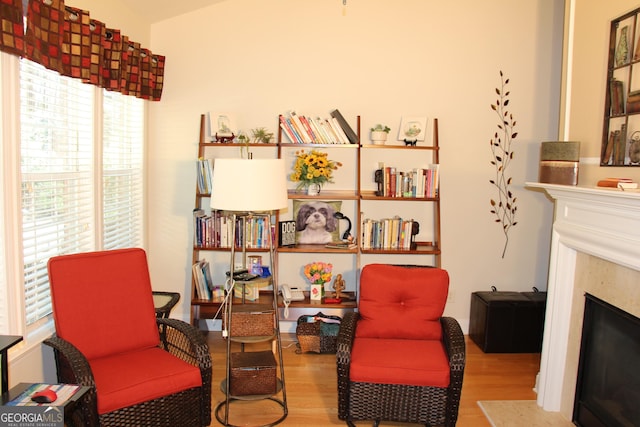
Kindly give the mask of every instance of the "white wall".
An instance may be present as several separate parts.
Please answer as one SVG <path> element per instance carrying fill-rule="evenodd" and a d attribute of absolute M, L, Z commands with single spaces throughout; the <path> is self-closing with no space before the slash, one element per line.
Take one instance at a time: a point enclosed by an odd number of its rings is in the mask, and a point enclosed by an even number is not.
<path fill-rule="evenodd" d="M 440 2 L 417 1 L 348 0 L 346 16 L 342 16 L 342 1 L 317 0 L 295 1 L 230 0 L 151 26 L 152 51 L 167 55 L 166 83 L 162 101 L 150 106 L 149 243 L 150 261 L 155 288 L 182 292 L 184 298 L 173 314 L 188 320 L 191 252 L 191 212 L 194 203 L 195 165 L 200 114 L 210 111 L 224 111 L 237 114 L 244 129 L 264 126 L 276 130 L 277 116 L 293 108 L 304 114 L 326 114 L 337 107 L 351 120 L 361 114 L 364 129 L 378 122 L 388 122 L 396 132 L 402 115 L 417 114 L 440 118 L 443 267 L 449 271 L 455 298 L 445 310 L 467 325 L 471 292 L 495 286 L 502 290 L 546 289 L 547 269 L 552 206 L 544 197 L 523 188 L 525 181 L 537 180 L 539 141 L 557 139 L 559 114 L 563 1 L 557 0 L 514 2 L 507 0 Z M 511 102 L 509 108 L 517 121 L 514 163 L 511 169 L 518 206 L 518 225 L 512 229 L 505 259 L 501 258 L 503 239 L 501 227 L 492 221 L 489 200 L 497 196 L 488 181 L 493 175 L 489 142 L 497 128 L 496 116 L 489 106 L 495 102 L 500 70 L 510 79 Z"/>

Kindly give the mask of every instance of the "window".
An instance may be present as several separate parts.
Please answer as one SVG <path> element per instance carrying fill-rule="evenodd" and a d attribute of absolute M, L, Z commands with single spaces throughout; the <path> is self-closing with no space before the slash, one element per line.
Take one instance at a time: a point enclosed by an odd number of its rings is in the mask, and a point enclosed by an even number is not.
<path fill-rule="evenodd" d="M 75 79 L 63 77 L 30 61 L 20 60 L 20 120 L 22 220 L 25 312 L 27 326 L 51 314 L 51 306 L 46 263 L 50 257 L 61 254 L 142 245 L 143 155 L 144 102 L 135 98 L 107 92 Z M 96 128 L 102 130 L 102 135 L 95 132 Z M 101 121 L 102 126 L 94 126 Z"/>
<path fill-rule="evenodd" d="M 104 208 L 103 223 L 103 249 L 112 249 L 125 247 L 142 246 L 143 234 L 142 226 L 143 202 L 143 153 L 144 135 L 142 123 L 144 123 L 144 101 L 138 98 L 123 95 L 119 93 L 104 91 L 103 144 L 103 204 Z"/>

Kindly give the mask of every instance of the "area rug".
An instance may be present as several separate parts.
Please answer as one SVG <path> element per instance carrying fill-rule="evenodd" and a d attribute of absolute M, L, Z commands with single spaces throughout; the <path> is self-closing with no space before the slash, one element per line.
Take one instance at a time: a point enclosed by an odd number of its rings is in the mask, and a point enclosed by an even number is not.
<path fill-rule="evenodd" d="M 571 427 L 575 425 L 567 420 L 559 412 L 548 412 L 539 407 L 535 401 L 531 400 L 519 400 L 507 401 L 504 400 L 500 401 L 479 401 L 477 402 L 488 420 L 493 427 Z"/>

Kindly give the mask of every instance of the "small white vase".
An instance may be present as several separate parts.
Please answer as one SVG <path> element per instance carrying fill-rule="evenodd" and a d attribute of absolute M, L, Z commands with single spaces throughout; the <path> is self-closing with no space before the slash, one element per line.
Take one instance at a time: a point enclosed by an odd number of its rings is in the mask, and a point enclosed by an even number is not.
<path fill-rule="evenodd" d="M 307 188 L 307 195 L 312 196 L 316 196 L 320 194 L 320 184 L 315 183 L 311 183 Z"/>

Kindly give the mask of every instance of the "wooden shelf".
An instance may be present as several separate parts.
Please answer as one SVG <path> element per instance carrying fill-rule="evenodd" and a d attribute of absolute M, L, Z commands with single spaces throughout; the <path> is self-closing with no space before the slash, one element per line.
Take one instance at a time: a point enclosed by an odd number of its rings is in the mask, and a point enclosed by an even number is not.
<path fill-rule="evenodd" d="M 417 201 L 422 202 L 429 201 L 434 202 L 439 201 L 439 197 L 399 197 L 377 196 L 374 191 L 362 191 L 360 197 L 364 200 L 377 200 L 384 201 L 382 200 L 391 201 Z"/>
<path fill-rule="evenodd" d="M 315 301 L 310 300 L 308 291 L 303 291 L 305 297 L 305 301 L 293 301 L 289 304 L 289 308 L 302 308 L 335 309 L 353 309 L 357 308 L 357 297 L 355 292 L 343 292 L 347 297 L 343 299 L 341 303 L 333 303 L 329 304 L 322 301 Z M 278 307 L 284 307 L 284 303 L 280 295 L 278 298 Z M 334 293 L 330 291 L 330 295 L 334 295 Z"/>
<path fill-rule="evenodd" d="M 351 249 L 346 248 L 344 249 L 326 248 L 325 245 L 300 244 L 290 247 L 288 246 L 276 248 L 277 252 L 284 253 L 349 253 L 353 254 L 358 252 L 358 247 Z"/>
<path fill-rule="evenodd" d="M 360 197 L 355 190 L 336 190 L 328 191 L 322 190 L 319 195 L 314 196 L 310 196 L 305 193 L 301 191 L 295 190 L 288 190 L 288 199 L 314 199 L 319 200 L 323 199 L 336 200 L 356 200 Z"/>

